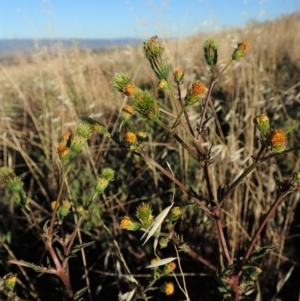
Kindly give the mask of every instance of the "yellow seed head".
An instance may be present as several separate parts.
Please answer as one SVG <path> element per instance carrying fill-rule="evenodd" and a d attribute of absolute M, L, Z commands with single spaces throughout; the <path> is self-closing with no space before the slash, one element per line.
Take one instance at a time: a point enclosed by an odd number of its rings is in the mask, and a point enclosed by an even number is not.
<path fill-rule="evenodd" d="M 167 295 L 172 295 L 174 292 L 174 284 L 171 282 L 167 282 L 169 283 L 164 283 L 166 284 L 161 287 L 161 291 L 163 292 Z"/>
<path fill-rule="evenodd" d="M 197 81 L 193 83 L 187 94 L 185 98 L 185 104 L 188 105 L 192 105 L 199 101 L 206 91 L 205 86 L 202 82 L 198 81 Z"/>
<path fill-rule="evenodd" d="M 193 83 L 191 88 L 191 92 L 193 95 L 202 96 L 205 92 L 205 85 L 201 82 L 198 81 Z"/>
<path fill-rule="evenodd" d="M 168 83 L 165 79 L 161 79 L 158 84 L 157 88 L 161 90 L 164 90 L 169 88 Z"/>
<path fill-rule="evenodd" d="M 262 269 L 260 267 L 256 267 L 256 271 L 258 274 L 262 273 Z"/>
<path fill-rule="evenodd" d="M 147 137 L 147 133 L 142 131 L 139 131 L 138 133 L 138 137 L 143 138 L 143 139 Z"/>
<path fill-rule="evenodd" d="M 59 207 L 59 211 L 60 215 L 64 217 L 68 215 L 69 211 L 70 211 L 71 205 L 70 201 L 66 200 L 63 200 L 60 209 Z"/>
<path fill-rule="evenodd" d="M 128 143 L 132 144 L 136 142 L 137 141 L 137 137 L 135 133 L 131 132 L 127 132 L 125 135 L 125 139 Z"/>
<path fill-rule="evenodd" d="M 169 215 L 169 219 L 174 222 L 174 221 L 178 220 L 181 216 L 182 215 L 182 211 L 180 207 L 178 206 L 176 206 L 172 208 Z"/>
<path fill-rule="evenodd" d="M 7 289 L 12 290 L 14 289 L 17 279 L 16 275 L 15 275 L 11 273 L 8 274 L 3 277 L 3 278 L 5 286 Z"/>
<path fill-rule="evenodd" d="M 154 257 L 151 261 L 151 264 L 153 264 L 159 261 L 161 259 L 157 257 L 155 259 Z"/>
<path fill-rule="evenodd" d="M 78 213 L 81 215 L 85 212 L 85 210 L 83 206 L 79 206 L 79 208 L 78 206 L 76 210 L 77 212 Z"/>
<path fill-rule="evenodd" d="M 242 51 L 245 53 L 247 52 L 250 46 L 250 42 L 247 40 L 239 44 L 239 47 L 241 50 Z"/>
<path fill-rule="evenodd" d="M 181 69 L 176 69 L 173 73 L 174 77 L 174 81 L 177 83 L 180 83 L 182 80 L 184 76 L 184 71 Z"/>
<path fill-rule="evenodd" d="M 126 105 L 122 108 L 121 117 L 124 122 L 126 122 L 131 118 L 133 111 L 133 107 L 129 105 Z"/>
<path fill-rule="evenodd" d="M 135 231 L 139 229 L 139 224 L 136 222 L 132 221 L 130 217 L 129 216 L 126 216 L 121 220 L 120 224 L 120 228 L 123 229 L 131 231 Z"/>
<path fill-rule="evenodd" d="M 168 263 L 165 267 L 163 271 L 163 274 L 166 275 L 170 274 L 171 272 L 175 270 L 176 266 L 177 265 L 173 262 L 169 262 L 171 263 Z"/>
<path fill-rule="evenodd" d="M 51 202 L 51 206 L 52 210 L 54 210 L 56 206 L 57 201 L 56 200 Z"/>
<path fill-rule="evenodd" d="M 122 110 L 124 112 L 129 113 L 127 114 L 132 114 L 133 112 L 133 107 L 130 105 L 125 105 Z"/>
<path fill-rule="evenodd" d="M 281 152 L 285 150 L 286 146 L 286 136 L 283 130 L 279 129 L 275 129 L 277 130 L 272 130 L 269 134 L 267 138 L 267 142 L 269 147 L 271 148 L 276 152 Z"/>
<path fill-rule="evenodd" d="M 232 58 L 234 60 L 240 59 L 241 58 L 245 55 L 248 50 L 250 46 L 250 42 L 247 40 L 245 41 L 244 41 L 240 43 L 238 43 L 237 48 L 233 51 Z"/>
<path fill-rule="evenodd" d="M 66 146 L 62 143 L 59 143 L 58 147 L 57 148 L 58 154 L 60 159 L 62 160 L 68 158 L 68 156 L 69 156 L 71 152 L 70 148 Z"/>
<path fill-rule="evenodd" d="M 62 139 L 64 142 L 68 142 L 70 140 L 71 136 L 71 132 L 69 131 L 68 131 L 64 133 L 62 137 Z"/>
<path fill-rule="evenodd" d="M 138 88 L 134 85 L 130 83 L 129 83 L 125 86 L 124 90 L 124 94 L 129 97 L 133 95 L 137 90 Z"/>

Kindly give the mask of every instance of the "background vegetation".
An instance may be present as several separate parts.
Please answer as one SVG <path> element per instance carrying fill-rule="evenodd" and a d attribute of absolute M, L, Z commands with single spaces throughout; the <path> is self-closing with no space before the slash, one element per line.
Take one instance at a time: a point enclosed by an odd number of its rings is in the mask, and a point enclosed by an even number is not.
<path fill-rule="evenodd" d="M 142 54 L 142 46 L 135 48 L 112 49 L 100 52 L 74 50 L 66 52 L 58 44 L 51 49 L 42 49 L 31 56 L 0 66 L 0 166 L 12 167 L 22 179 L 40 224 L 52 213 L 50 203 L 56 198 L 60 179 L 57 146 L 61 136 L 66 130 L 72 130 L 81 116 L 89 116 L 103 123 L 113 134 L 119 125 L 120 111 L 126 100 L 120 94 L 112 93 L 111 80 L 116 71 L 127 72 L 137 86 L 154 90 L 158 83 Z M 206 84 L 209 78 L 208 69 L 204 60 L 202 46 L 206 38 L 214 38 L 219 44 L 219 69 L 224 66 L 238 42 L 246 39 L 251 42 L 251 49 L 244 59 L 233 64 L 224 75 L 214 91 L 214 118 L 208 123 L 209 141 L 212 145 L 215 172 L 214 187 L 230 184 L 251 161 L 251 156 L 258 148 L 258 134 L 252 122 L 253 117 L 261 113 L 267 113 L 276 127 L 287 128 L 299 119 L 300 93 L 300 15 L 294 13 L 271 22 L 260 23 L 252 22 L 242 29 L 228 29 L 219 33 L 203 34 L 184 39 L 165 40 L 163 43 L 172 68 L 183 68 L 185 72 L 184 83 L 185 89 L 197 78 Z M 70 172 L 66 196 L 75 203 L 80 199 L 87 198 L 95 177 L 103 167 L 110 167 L 116 171 L 115 181 L 111 183 L 99 202 L 98 210 L 101 220 L 95 216 L 84 223 L 82 233 L 84 241 L 95 241 L 95 244 L 85 249 L 93 300 L 117 300 L 118 291 L 125 292 L 131 288 L 114 242 L 115 239 L 132 273 L 143 284 L 148 282 L 146 267 L 153 256 L 151 243 L 142 248 L 139 234 L 120 231 L 119 222 L 124 215 L 134 214 L 136 206 L 142 201 L 151 203 L 156 214 L 169 205 L 173 194 L 172 183 L 152 167 L 120 148 L 104 135 L 91 139 L 78 158 L 76 168 Z M 253 295 L 253 300 L 298 300 L 300 295 L 299 283 L 300 208 L 298 191 L 290 196 L 282 203 L 260 239 L 260 245 L 278 245 L 261 263 L 263 272 L 257 282 L 257 290 Z M 7 192 L 3 188 L 0 192 L 0 276 L 14 271 L 19 277 L 18 288 L 19 295 L 31 300 L 54 300 L 55 290 L 50 287 L 58 287 L 58 278 L 47 275 L 38 276 L 33 271 L 8 264 L 8 260 L 14 258 L 47 265 L 47 254 L 38 234 L 26 220 Z M 300 170 L 299 151 L 268 162 L 246 179 L 224 205 L 222 213 L 230 248 L 235 255 L 245 245 L 258 226 L 261 217 L 268 209 L 276 193 L 274 174 L 282 181 L 290 176 L 293 171 Z M 185 150 L 180 147 L 166 134 L 136 116 L 126 125 L 127 129 L 137 129 L 147 132 L 149 141 L 148 150 L 152 157 L 162 164 L 168 161 L 177 177 L 189 187 L 206 195 L 203 174 L 188 158 Z M 198 207 L 188 207 L 176 228 L 194 249 L 207 258 L 218 261 L 220 247 L 216 239 L 216 232 L 213 224 Z M 191 300 L 212 300 L 210 282 L 201 275 L 203 267 L 184 254 L 181 254 Z M 71 259 L 72 283 L 79 288 L 86 286 L 81 256 Z M 288 144 L 292 147 L 300 144 L 299 127 L 288 136 Z M 279 282 L 294 265 L 294 270 L 279 293 L 275 292 Z M 180 205 L 188 203 L 187 196 L 178 190 L 175 195 L 175 202 Z M 168 110 L 173 108 L 167 95 L 161 93 L 156 95 Z M 199 119 L 200 103 L 191 110 L 192 119 Z M 179 292 L 167 298 L 171 300 L 183 299 Z M 171 256 L 176 256 L 171 246 L 166 252 Z M 71 229 L 73 224 L 71 217 L 65 230 Z M 165 296 L 158 294 L 155 300 L 165 300 Z M 103 229 L 102 222 L 108 227 L 112 235 Z"/>

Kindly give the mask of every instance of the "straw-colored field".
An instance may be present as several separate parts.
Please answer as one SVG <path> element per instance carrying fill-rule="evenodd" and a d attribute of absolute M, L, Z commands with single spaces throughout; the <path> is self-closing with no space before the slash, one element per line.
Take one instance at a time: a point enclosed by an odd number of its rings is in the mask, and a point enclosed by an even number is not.
<path fill-rule="evenodd" d="M 38 223 L 42 226 L 51 214 L 50 202 L 57 198 L 60 180 L 59 159 L 57 155 L 57 146 L 62 134 L 68 130 L 74 131 L 75 126 L 81 116 L 89 116 L 102 123 L 113 135 L 119 130 L 121 109 L 128 99 L 121 94 L 113 92 L 111 82 L 115 72 L 126 72 L 137 87 L 150 89 L 157 97 L 163 122 L 175 120 L 176 108 L 167 92 L 156 91 L 158 81 L 143 55 L 143 44 L 136 48 L 112 49 L 100 52 L 72 50 L 67 52 L 58 45 L 50 49 L 42 49 L 29 57 L 20 58 L 12 63 L 0 65 L 0 166 L 12 167 L 23 182 Z M 252 23 L 241 29 L 230 29 L 211 34 L 202 34 L 186 39 L 161 41 L 172 70 L 182 68 L 185 74 L 181 90 L 183 94 L 196 79 L 208 85 L 210 75 L 203 56 L 203 42 L 212 37 L 219 45 L 217 70 L 222 70 L 238 43 L 249 39 L 251 46 L 245 57 L 230 66 L 212 91 L 212 103 L 207 114 L 212 117 L 207 123 L 203 141 L 204 147 L 211 148 L 214 163 L 209 165 L 213 191 L 231 184 L 252 162 L 259 149 L 259 134 L 252 121 L 254 117 L 262 113 L 268 114 L 272 128 L 287 129 L 300 119 L 300 14 L 292 14 L 268 23 Z M 84 242 L 94 240 L 95 244 L 84 249 L 88 267 L 92 300 L 117 300 L 118 291 L 129 291 L 133 284 L 124 276 L 129 273 L 123 266 L 121 252 L 131 272 L 142 285 L 147 285 L 151 273 L 145 269 L 154 255 L 151 242 L 142 247 L 141 233 L 121 231 L 119 224 L 123 216 L 135 213 L 136 207 L 141 202 L 150 202 L 155 216 L 170 203 L 175 193 L 175 205 L 184 207 L 183 215 L 176 225 L 176 230 L 193 249 L 216 265 L 220 262 L 221 247 L 217 239 L 217 230 L 212 220 L 197 206 L 185 206 L 192 201 L 154 166 L 127 152 L 106 136 L 93 136 L 82 151 L 68 175 L 63 197 L 76 204 L 89 199 L 94 180 L 102 167 L 110 167 L 115 170 L 115 181 L 110 183 L 104 194 L 100 196 L 93 216 L 83 223 L 81 236 Z M 300 219 L 299 190 L 295 190 L 280 204 L 261 235 L 257 245 L 278 247 L 257 262 L 262 272 L 255 284 L 255 291 L 249 300 L 299 300 L 300 252 Z M 293 172 L 300 171 L 300 150 L 265 161 L 239 185 L 221 207 L 221 217 L 230 255 L 237 259 L 246 247 L 277 195 L 276 181 L 289 180 Z M 21 269 L 7 263 L 9 259 L 18 259 L 46 266 L 48 255 L 38 234 L 12 200 L 8 192 L 1 188 L 0 221 L 1 276 L 14 271 L 20 278 L 19 295 L 30 300 L 61 300 L 47 297 L 49 282 L 53 286 L 59 286 L 55 279 L 46 274 L 40 278 L 28 268 Z M 122 131 L 147 131 L 147 154 L 168 170 L 167 161 L 177 179 L 203 199 L 207 199 L 208 192 L 203 171 L 189 156 L 187 150 L 181 146 L 169 135 L 155 125 L 134 114 Z M 186 254 L 181 253 L 181 262 L 191 300 L 214 300 L 212 280 L 198 275 L 206 270 Z M 82 256 L 78 251 L 78 257 L 69 261 L 75 289 L 84 287 Z M 201 102 L 188 109 L 192 126 L 196 128 L 203 108 Z M 300 147 L 300 126 L 287 135 L 287 148 Z M 177 255 L 171 246 L 158 252 L 161 258 Z M 73 231 L 74 219 L 70 216 L 60 231 Z M 178 134 L 187 144 L 191 144 L 190 137 L 178 127 Z M 168 300 L 184 300 L 178 289 Z M 278 284 L 294 265 L 294 269 L 281 288 Z M 159 293 L 154 300 L 166 300 Z M 103 223 L 108 227 L 110 234 L 103 228 Z"/>

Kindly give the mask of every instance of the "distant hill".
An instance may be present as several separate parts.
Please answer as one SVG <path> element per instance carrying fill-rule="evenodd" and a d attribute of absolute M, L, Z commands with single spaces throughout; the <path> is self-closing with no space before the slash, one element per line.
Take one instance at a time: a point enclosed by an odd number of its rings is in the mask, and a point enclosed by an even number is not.
<path fill-rule="evenodd" d="M 56 45 L 61 45 L 65 49 L 70 49 L 76 45 L 80 49 L 86 49 L 99 50 L 111 47 L 120 47 L 128 45 L 136 45 L 142 42 L 141 40 L 132 38 L 124 38 L 120 39 L 37 39 L 0 39 L 0 59 L 10 58 L 18 55 L 29 54 L 32 52 L 45 47 L 52 47 Z"/>

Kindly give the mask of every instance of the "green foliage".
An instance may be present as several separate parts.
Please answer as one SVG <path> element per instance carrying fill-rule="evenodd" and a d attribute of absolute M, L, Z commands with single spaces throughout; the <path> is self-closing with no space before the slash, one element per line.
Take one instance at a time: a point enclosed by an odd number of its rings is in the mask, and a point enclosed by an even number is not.
<path fill-rule="evenodd" d="M 293 192 L 299 185 L 298 135 L 299 129 L 295 107 L 290 100 L 296 98 L 297 87 L 281 86 L 278 80 L 291 70 L 279 66 L 274 79 L 270 71 L 279 60 L 271 57 L 272 53 L 267 51 L 268 60 L 257 50 L 258 44 L 252 43 L 251 53 L 247 53 L 249 42 L 239 43 L 232 53 L 226 53 L 226 44 L 209 38 L 204 44 L 202 61 L 198 52 L 194 55 L 198 59 L 189 66 L 189 52 L 197 48 L 187 42 L 181 45 L 189 48 L 184 53 L 184 60 L 167 58 L 165 49 L 173 42 L 163 43 L 154 37 L 143 43 L 145 60 L 153 71 L 153 76 L 140 68 L 137 73 L 138 51 L 132 57 L 134 61 L 125 60 L 118 54 L 124 72 L 117 73 L 111 80 L 111 67 L 101 63 L 101 70 L 87 65 L 80 77 L 72 75 L 72 66 L 81 71 L 67 53 L 65 63 L 58 60 L 60 80 L 47 72 L 18 81 L 18 92 L 7 84 L 4 111 L 9 116 L 16 112 L 12 123 L 3 117 L 5 132 L 1 139 L 1 153 L 5 167 L 0 169 L 1 193 L 1 258 L 2 274 L 13 271 L 24 289 L 6 287 L 1 298 L 44 299 L 40 291 L 51 291 L 51 300 L 114 300 L 119 293 L 119 299 L 126 300 L 161 298 L 161 294 L 173 294 L 174 300 L 254 300 L 258 282 L 264 295 L 268 293 L 267 282 L 279 275 L 279 269 L 274 269 L 285 257 L 280 252 L 288 253 L 292 259 L 293 247 L 288 250 L 283 247 L 297 200 Z M 138 278 L 153 257 L 163 264 L 146 271 L 148 278 Z M 292 273 L 292 269 L 276 284 L 276 295 L 280 293 Z M 274 169 L 281 171 L 273 188 L 270 174 Z M 185 64 L 185 70 L 176 68 L 171 76 L 173 62 Z M 45 288 L 39 288 L 39 280 L 51 276 Z M 228 67 L 243 56 L 247 62 L 236 64 L 234 70 Z M 103 94 L 110 89 L 123 94 L 119 100 L 117 94 Z M 175 268 L 176 284 L 168 281 Z M 283 91 L 281 101 L 276 104 L 277 91 Z M 22 273 L 15 273 L 13 264 L 23 268 Z M 217 63 L 225 60 L 226 56 L 229 64 L 219 67 Z M 271 245 L 279 241 L 284 241 L 277 250 Z M 170 258 L 176 259 L 176 266 L 168 266 Z M 21 98 L 25 105 L 22 109 L 15 100 Z M 268 99 L 262 106 L 256 99 Z M 284 114 L 277 108 L 286 105 Z M 185 272 L 196 276 L 185 278 Z M 78 120 L 83 113 L 89 115 Z M 105 99 L 104 105 L 98 99 Z"/>

